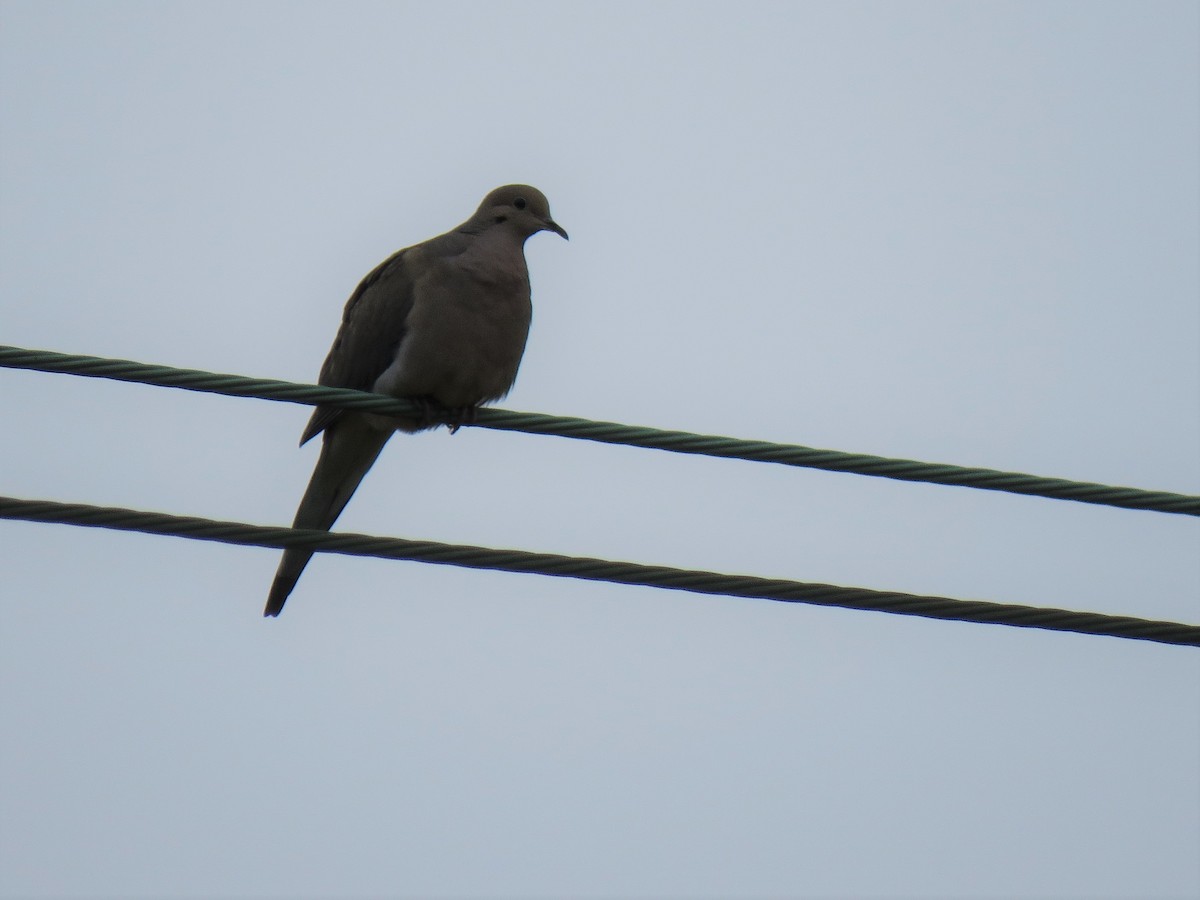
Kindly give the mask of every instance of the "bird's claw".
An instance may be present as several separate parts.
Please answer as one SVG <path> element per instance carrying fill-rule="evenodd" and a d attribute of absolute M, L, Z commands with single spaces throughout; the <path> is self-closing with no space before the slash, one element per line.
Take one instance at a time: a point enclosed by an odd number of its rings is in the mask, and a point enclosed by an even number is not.
<path fill-rule="evenodd" d="M 426 396 L 409 398 L 418 406 L 420 414 L 418 419 L 419 431 L 434 427 L 443 421 L 442 407 L 431 398 Z"/>
<path fill-rule="evenodd" d="M 448 416 L 446 424 L 451 434 L 456 433 L 458 429 L 464 425 L 472 425 L 476 423 L 477 419 L 478 408 L 475 404 L 453 408 L 447 410 Z"/>
<path fill-rule="evenodd" d="M 474 405 L 468 405 L 457 407 L 447 407 L 432 397 L 424 396 L 411 398 L 419 407 L 420 415 L 418 420 L 420 430 L 432 428 L 445 424 L 452 434 L 465 425 L 473 425 L 477 420 L 478 407 Z"/>

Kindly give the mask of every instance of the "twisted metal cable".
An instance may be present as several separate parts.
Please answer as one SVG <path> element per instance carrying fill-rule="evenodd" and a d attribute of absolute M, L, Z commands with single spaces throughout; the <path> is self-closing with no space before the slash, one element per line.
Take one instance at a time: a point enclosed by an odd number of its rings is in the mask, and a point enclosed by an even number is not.
<path fill-rule="evenodd" d="M 494 409 L 479 409 L 475 425 L 486 428 L 549 435 L 683 453 L 781 464 L 918 482 L 967 487 L 1122 508 L 1200 516 L 1200 496 L 1075 481 L 994 470 L 817 449 L 802 446 L 624 425 L 617 423 Z M 138 363 L 132 361 L 38 351 L 0 345 L 0 366 L 95 377 L 220 394 L 314 405 L 325 404 L 395 415 L 423 415 L 427 412 L 411 402 L 365 392 Z"/>
<path fill-rule="evenodd" d="M 965 600 L 630 563 L 600 559 L 313 530 L 263 526 L 110 507 L 0 497 L 0 518 L 37 522 L 67 524 L 251 546 L 278 548 L 300 546 L 323 552 L 414 561 L 478 569 L 545 575 L 700 593 L 874 611 L 936 619 L 991 624 L 1114 637 L 1178 645 L 1200 646 L 1200 626 L 1068 610 Z"/>

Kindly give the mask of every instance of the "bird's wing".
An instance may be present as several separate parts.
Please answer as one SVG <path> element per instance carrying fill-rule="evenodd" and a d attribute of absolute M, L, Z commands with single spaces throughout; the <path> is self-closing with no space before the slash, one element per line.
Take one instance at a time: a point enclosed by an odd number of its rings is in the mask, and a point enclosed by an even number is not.
<path fill-rule="evenodd" d="M 362 280 L 346 304 L 338 334 L 322 367 L 318 381 L 320 385 L 369 391 L 377 378 L 391 363 L 406 333 L 405 323 L 413 302 L 413 279 L 407 270 L 406 259 L 413 247 L 398 252 L 379 265 Z M 323 431 L 341 416 L 344 409 L 319 404 L 314 411 L 301 438 L 301 445 Z"/>

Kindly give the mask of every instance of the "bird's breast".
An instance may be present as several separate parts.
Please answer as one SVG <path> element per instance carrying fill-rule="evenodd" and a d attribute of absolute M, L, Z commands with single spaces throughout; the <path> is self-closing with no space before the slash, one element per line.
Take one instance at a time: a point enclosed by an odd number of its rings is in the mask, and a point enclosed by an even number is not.
<path fill-rule="evenodd" d="M 527 338 L 532 313 L 528 280 L 523 263 L 517 272 L 499 265 L 483 269 L 489 277 L 481 278 L 476 268 L 457 256 L 452 264 L 431 267 L 429 276 L 415 285 L 413 304 L 405 325 L 405 336 L 398 346 L 392 363 L 374 385 L 376 391 L 402 397 L 432 397 L 449 408 L 473 405 L 504 397 L 515 380 Z"/>

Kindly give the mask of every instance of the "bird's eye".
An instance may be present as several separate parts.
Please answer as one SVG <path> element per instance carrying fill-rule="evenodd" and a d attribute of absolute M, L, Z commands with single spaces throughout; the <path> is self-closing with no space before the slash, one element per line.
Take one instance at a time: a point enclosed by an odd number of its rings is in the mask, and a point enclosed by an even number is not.
<path fill-rule="evenodd" d="M 517 197 L 513 202 L 514 207 L 519 210 L 524 210 L 527 205 L 527 201 L 522 197 Z"/>

